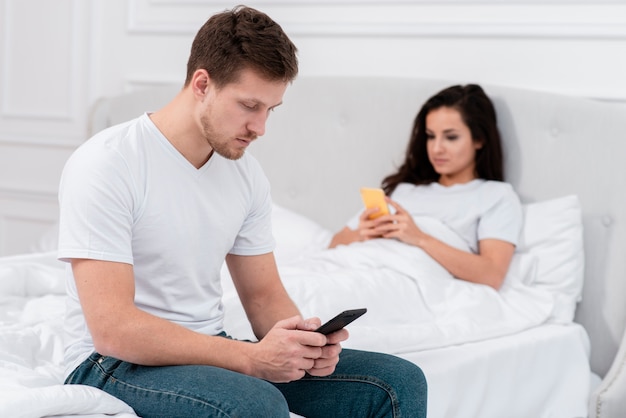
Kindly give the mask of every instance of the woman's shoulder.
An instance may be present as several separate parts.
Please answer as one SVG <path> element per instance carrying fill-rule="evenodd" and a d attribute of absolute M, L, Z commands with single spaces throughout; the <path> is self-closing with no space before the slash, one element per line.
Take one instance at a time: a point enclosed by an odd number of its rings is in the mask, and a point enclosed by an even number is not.
<path fill-rule="evenodd" d="M 506 182 L 493 180 L 475 179 L 467 183 L 457 184 L 450 186 L 445 186 L 435 182 L 426 184 L 416 185 L 408 183 L 399 183 L 393 194 L 398 195 L 413 194 L 417 193 L 424 194 L 434 194 L 438 195 L 443 194 L 455 195 L 459 194 L 468 195 L 476 194 L 484 196 L 489 195 L 496 197 L 509 195 L 518 196 L 511 184 Z"/>
<path fill-rule="evenodd" d="M 503 181 L 486 180 L 482 185 L 480 193 L 480 200 L 489 206 L 500 207 L 515 208 L 516 211 L 521 210 L 521 202 L 519 196 L 511 184 Z"/>
<path fill-rule="evenodd" d="M 502 181 L 492 180 L 484 180 L 480 183 L 480 187 L 483 191 L 490 192 L 500 194 L 513 194 L 517 195 L 513 187 L 510 183 Z"/>

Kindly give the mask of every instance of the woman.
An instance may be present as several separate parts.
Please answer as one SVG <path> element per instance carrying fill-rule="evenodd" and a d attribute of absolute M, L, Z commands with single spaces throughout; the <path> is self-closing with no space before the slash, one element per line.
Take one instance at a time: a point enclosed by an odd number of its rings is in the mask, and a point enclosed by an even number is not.
<path fill-rule="evenodd" d="M 379 210 L 375 208 L 366 210 L 333 237 L 329 247 L 377 238 L 395 239 L 422 249 L 457 278 L 487 285 L 499 290 L 504 280 L 516 246 L 522 223 L 522 211 L 519 199 L 510 184 L 503 182 L 503 160 L 501 143 L 493 104 L 480 86 L 473 84 L 446 88 L 429 99 L 417 114 L 404 161 L 397 172 L 386 177 L 381 184 L 393 213 L 374 218 L 369 217 Z M 451 246 L 434 236 L 424 233 L 413 218 L 423 216 L 432 217 L 441 221 L 465 240 L 471 250 L 467 252 Z"/>

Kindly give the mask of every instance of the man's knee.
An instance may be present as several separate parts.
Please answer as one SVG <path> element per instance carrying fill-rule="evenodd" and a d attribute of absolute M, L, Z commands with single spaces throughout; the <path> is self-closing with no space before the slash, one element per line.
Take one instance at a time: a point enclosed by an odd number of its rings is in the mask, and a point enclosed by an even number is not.
<path fill-rule="evenodd" d="M 254 416 L 275 417 L 289 417 L 289 408 L 286 400 L 282 393 L 273 385 L 268 382 L 261 380 L 256 388 L 252 391 L 242 391 L 239 405 L 236 416 L 242 416 L 250 417 Z"/>
<path fill-rule="evenodd" d="M 404 416 L 408 413 L 415 417 L 425 417 L 427 402 L 427 381 L 422 369 L 413 363 L 396 356 L 379 353 L 346 350 L 345 360 L 350 364 L 343 364 L 351 372 L 359 372 L 377 382 L 386 394 L 392 406 L 394 416 Z"/>

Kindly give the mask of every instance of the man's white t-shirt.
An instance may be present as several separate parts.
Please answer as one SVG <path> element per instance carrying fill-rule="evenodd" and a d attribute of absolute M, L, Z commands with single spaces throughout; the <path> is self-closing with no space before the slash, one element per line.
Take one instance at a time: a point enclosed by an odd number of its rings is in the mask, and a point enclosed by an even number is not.
<path fill-rule="evenodd" d="M 269 183 L 257 161 L 247 153 L 238 160 L 229 160 L 214 153 L 206 164 L 197 169 L 176 150 L 151 121 L 146 113 L 138 118 L 103 131 L 87 141 L 68 159 L 62 175 L 59 194 L 61 212 L 58 255 L 59 259 L 85 258 L 132 264 L 135 277 L 135 303 L 140 309 L 201 333 L 216 334 L 223 330 L 223 310 L 221 299 L 220 269 L 227 254 L 256 255 L 272 252 L 275 244 L 271 231 L 271 200 Z M 70 372 L 94 351 L 93 342 L 84 319 L 69 263 L 67 269 L 66 372 Z"/>
<path fill-rule="evenodd" d="M 444 186 L 436 182 L 425 185 L 415 185 L 407 183 L 400 183 L 393 192 L 390 197 L 399 204 L 415 218 L 426 217 L 437 219 L 446 225 L 460 237 L 474 253 L 478 253 L 478 241 L 485 239 L 498 239 L 517 245 L 523 221 L 522 207 L 518 196 L 509 183 L 476 179 L 467 183 L 450 186 Z M 355 230 L 358 226 L 358 214 L 348 222 L 348 227 Z"/>

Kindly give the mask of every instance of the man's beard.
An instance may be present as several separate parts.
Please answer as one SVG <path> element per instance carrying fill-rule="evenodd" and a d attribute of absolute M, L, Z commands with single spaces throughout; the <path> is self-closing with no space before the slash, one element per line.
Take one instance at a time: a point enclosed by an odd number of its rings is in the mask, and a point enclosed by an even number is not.
<path fill-rule="evenodd" d="M 246 148 L 234 148 L 228 147 L 231 141 L 227 138 L 221 137 L 213 127 L 207 116 L 202 116 L 200 121 L 201 121 L 203 135 L 209 144 L 216 153 L 225 158 L 232 160 L 236 160 L 242 157 L 245 152 Z M 253 140 L 257 138 L 256 134 L 249 132 L 243 139 Z"/>

